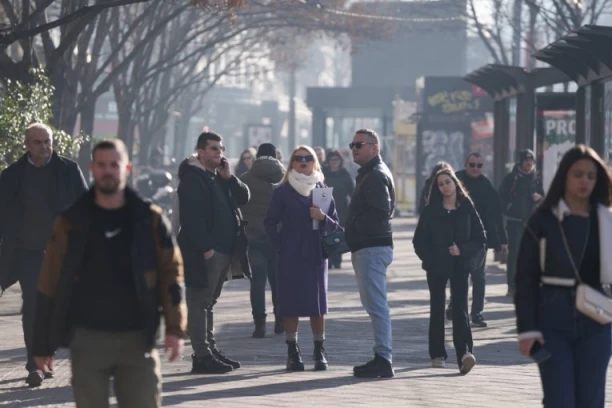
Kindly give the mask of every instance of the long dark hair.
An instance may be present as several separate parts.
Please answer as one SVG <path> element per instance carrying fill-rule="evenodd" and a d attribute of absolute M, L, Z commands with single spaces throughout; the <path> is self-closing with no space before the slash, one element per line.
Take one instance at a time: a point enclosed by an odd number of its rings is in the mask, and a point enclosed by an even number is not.
<path fill-rule="evenodd" d="M 449 176 L 455 184 L 456 188 L 457 200 L 458 205 L 466 201 L 472 203 L 471 199 L 466 189 L 461 182 L 456 176 L 453 170 L 447 168 L 441 170 L 437 172 L 431 182 L 430 190 L 428 196 L 428 205 L 435 204 L 439 204 L 441 207 L 443 200 L 443 198 L 437 183 L 438 178 L 443 175 Z"/>
<path fill-rule="evenodd" d="M 443 169 L 449 169 L 454 172 L 453 168 L 452 167 L 448 162 L 444 161 L 440 161 L 436 163 L 436 164 L 432 169 L 429 176 L 427 179 L 428 182 L 434 181 L 433 180 L 439 171 Z"/>
<path fill-rule="evenodd" d="M 565 195 L 566 180 L 568 175 L 569 170 L 573 164 L 579 160 L 585 159 L 589 159 L 595 164 L 597 171 L 597 176 L 596 183 L 590 197 L 590 202 L 604 205 L 608 207 L 612 206 L 612 177 L 607 167 L 601 158 L 594 149 L 583 144 L 579 144 L 567 151 L 564 155 L 559 165 L 545 198 L 540 207 L 540 209 L 550 210 L 557 206 L 559 202 Z"/>

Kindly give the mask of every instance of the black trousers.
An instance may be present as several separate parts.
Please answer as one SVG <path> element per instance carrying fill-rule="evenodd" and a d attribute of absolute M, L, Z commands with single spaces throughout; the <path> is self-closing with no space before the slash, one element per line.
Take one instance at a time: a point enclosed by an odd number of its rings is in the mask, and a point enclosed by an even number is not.
<path fill-rule="evenodd" d="M 26 370 L 31 371 L 36 370 L 36 366 L 32 354 L 32 348 L 34 325 L 36 310 L 37 284 L 43 257 L 45 251 L 29 250 L 18 250 L 17 257 L 17 266 L 19 269 L 19 281 L 22 291 L 22 326 L 27 355 Z"/>
<path fill-rule="evenodd" d="M 429 354 L 432 359 L 441 357 L 445 359 L 448 357 L 445 347 L 445 315 L 446 285 L 449 279 L 451 284 L 451 295 L 453 299 L 452 317 L 453 329 L 453 341 L 459 366 L 461 366 L 461 360 L 464 354 L 473 350 L 473 343 L 468 310 L 468 273 L 455 268 L 451 273 L 427 273 L 427 280 L 430 293 L 430 314 L 429 337 Z"/>
<path fill-rule="evenodd" d="M 471 311 L 471 315 L 474 316 L 482 313 L 484 308 L 484 304 L 486 288 L 486 263 L 483 263 L 482 267 L 478 269 L 471 272 L 470 276 L 472 281 L 473 287 L 473 297 Z M 451 293 L 451 296 L 448 307 L 452 309 L 452 304 L 453 302 Z"/>
<path fill-rule="evenodd" d="M 276 314 L 276 306 L 277 302 L 276 289 L 277 249 L 270 241 L 255 241 L 251 243 L 248 254 L 251 265 L 253 277 L 250 282 L 250 297 L 253 319 L 265 319 L 267 315 L 266 310 L 266 283 L 269 282 L 271 290 L 271 295 L 273 307 L 273 313 Z"/>

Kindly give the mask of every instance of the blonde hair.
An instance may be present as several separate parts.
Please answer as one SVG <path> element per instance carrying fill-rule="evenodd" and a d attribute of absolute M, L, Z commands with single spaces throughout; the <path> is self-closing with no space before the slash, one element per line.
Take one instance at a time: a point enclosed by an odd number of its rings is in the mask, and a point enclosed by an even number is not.
<path fill-rule="evenodd" d="M 293 150 L 290 156 L 289 161 L 287 165 L 287 170 L 283 178 L 279 184 L 284 184 L 288 182 L 288 177 L 291 170 L 292 172 L 292 167 L 294 160 L 295 154 L 300 150 L 306 150 L 309 154 L 313 156 L 314 162 L 313 171 L 317 171 L 317 172 L 321 173 L 321 180 L 323 180 L 323 174 L 321 165 L 315 152 L 313 148 L 309 146 L 305 145 L 300 145 Z"/>

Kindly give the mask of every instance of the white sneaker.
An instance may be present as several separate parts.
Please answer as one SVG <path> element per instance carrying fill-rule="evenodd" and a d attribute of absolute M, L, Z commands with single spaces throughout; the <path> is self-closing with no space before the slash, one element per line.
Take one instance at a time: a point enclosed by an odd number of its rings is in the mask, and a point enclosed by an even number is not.
<path fill-rule="evenodd" d="M 462 362 L 460 370 L 461 375 L 465 375 L 467 374 L 472 370 L 476 363 L 476 359 L 474 355 L 472 353 L 466 352 L 462 358 Z"/>
<path fill-rule="evenodd" d="M 445 360 L 443 357 L 439 357 L 431 360 L 432 367 L 435 368 L 445 368 L 446 366 Z"/>

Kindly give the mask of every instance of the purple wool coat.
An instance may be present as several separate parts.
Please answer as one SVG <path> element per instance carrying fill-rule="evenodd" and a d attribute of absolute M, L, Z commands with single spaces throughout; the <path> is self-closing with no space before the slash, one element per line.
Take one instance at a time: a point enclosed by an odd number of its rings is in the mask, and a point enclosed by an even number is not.
<path fill-rule="evenodd" d="M 332 232 L 339 227 L 335 204 L 333 200 L 325 220 L 320 222 L 320 230 L 314 230 L 309 210 L 312 205 L 312 197 L 305 197 L 296 192 L 288 183 L 280 185 L 274 190 L 264 223 L 267 234 L 276 246 L 278 250 L 276 283 L 277 306 L 276 311 L 279 317 L 301 317 L 320 316 L 327 313 L 328 268 L 322 247 L 322 238 L 324 234 Z M 319 182 L 318 187 L 326 187 Z"/>

